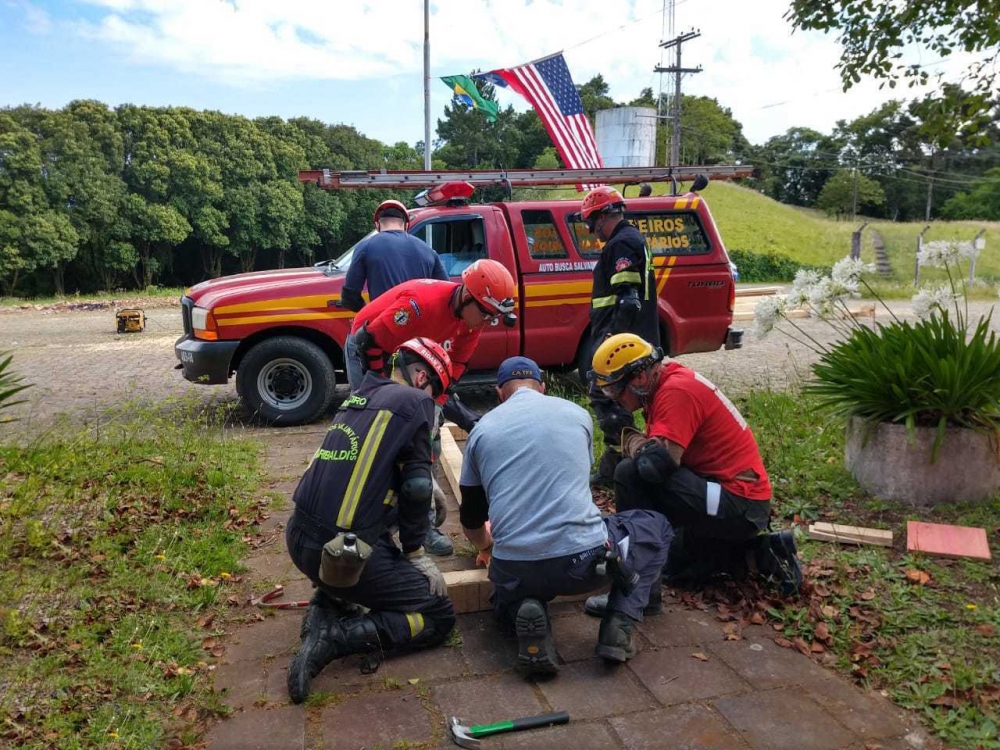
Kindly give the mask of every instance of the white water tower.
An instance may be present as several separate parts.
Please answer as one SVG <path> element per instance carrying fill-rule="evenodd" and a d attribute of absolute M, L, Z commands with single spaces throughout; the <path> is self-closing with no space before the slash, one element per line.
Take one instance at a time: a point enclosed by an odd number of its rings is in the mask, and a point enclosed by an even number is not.
<path fill-rule="evenodd" d="M 596 137 L 598 149 L 605 167 L 611 168 L 628 167 L 649 167 L 654 165 L 656 146 L 656 135 L 657 113 L 654 108 L 640 107 L 621 107 L 612 109 L 598 111 L 596 118 Z"/>

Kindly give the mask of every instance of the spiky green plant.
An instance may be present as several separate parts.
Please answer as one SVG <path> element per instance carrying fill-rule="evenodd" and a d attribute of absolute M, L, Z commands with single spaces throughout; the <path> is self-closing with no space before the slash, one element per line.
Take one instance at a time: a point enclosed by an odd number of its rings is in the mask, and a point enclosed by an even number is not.
<path fill-rule="evenodd" d="M 14 400 L 15 396 L 30 387 L 32 385 L 23 382 L 23 377 L 16 374 L 11 367 L 13 354 L 5 352 L 0 354 L 0 411 L 24 402 L 24 399 Z M 0 423 L 14 421 L 13 419 L 0 416 Z"/>

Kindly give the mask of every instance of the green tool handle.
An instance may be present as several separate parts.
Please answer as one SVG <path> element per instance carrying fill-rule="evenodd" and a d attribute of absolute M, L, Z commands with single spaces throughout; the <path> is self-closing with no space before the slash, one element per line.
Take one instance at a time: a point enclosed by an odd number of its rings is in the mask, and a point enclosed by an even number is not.
<path fill-rule="evenodd" d="M 542 727 L 567 724 L 570 718 L 568 712 L 555 712 L 539 715 L 519 718 L 513 720 L 469 727 L 469 732 L 474 737 L 483 737 L 506 732 L 510 732 Z"/>

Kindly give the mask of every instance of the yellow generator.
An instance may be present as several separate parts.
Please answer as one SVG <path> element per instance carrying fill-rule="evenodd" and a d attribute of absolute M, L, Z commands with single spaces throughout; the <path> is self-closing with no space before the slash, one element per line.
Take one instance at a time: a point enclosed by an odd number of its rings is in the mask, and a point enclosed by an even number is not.
<path fill-rule="evenodd" d="M 117 333 L 124 333 L 143 332 L 146 323 L 144 311 L 140 309 L 124 309 L 116 312 L 117 326 Z"/>

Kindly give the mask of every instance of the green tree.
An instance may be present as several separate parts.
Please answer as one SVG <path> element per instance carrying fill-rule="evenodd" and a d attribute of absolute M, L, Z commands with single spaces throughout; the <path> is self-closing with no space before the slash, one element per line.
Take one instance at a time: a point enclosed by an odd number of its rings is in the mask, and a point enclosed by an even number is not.
<path fill-rule="evenodd" d="M 858 213 L 864 213 L 869 210 L 881 207 L 885 202 L 885 197 L 881 187 L 877 182 L 856 172 L 841 170 L 827 180 L 816 202 L 816 206 L 831 215 L 835 215 L 839 218 L 851 215 L 854 204 L 855 189 L 857 193 L 857 205 Z"/>
<path fill-rule="evenodd" d="M 614 108 L 619 106 L 609 94 L 610 89 L 602 75 L 598 74 L 585 83 L 577 86 L 583 109 L 593 124 L 597 111 Z"/>
<path fill-rule="evenodd" d="M 560 168 L 560 161 L 554 147 L 550 146 L 545 148 L 543 152 L 536 158 L 532 167 L 536 169 L 543 169 L 548 170 Z"/>
<path fill-rule="evenodd" d="M 850 0 L 794 0 L 786 16 L 796 29 L 838 32 L 842 50 L 839 66 L 845 90 L 860 82 L 862 76 L 870 76 L 894 87 L 901 77 L 912 85 L 928 81 L 928 74 L 924 66 L 899 62 L 905 47 L 915 45 L 929 50 L 933 56 L 946 58 L 956 51 L 986 54 L 981 60 L 970 67 L 969 75 L 977 84 L 980 92 L 994 92 L 997 71 L 994 65 L 1000 54 L 1000 2 L 996 0 L 979 0 L 975 2 L 956 2 L 952 0 L 925 0 L 919 3 L 875 3 Z"/>
<path fill-rule="evenodd" d="M 772 137 L 761 147 L 755 150 L 751 158 L 760 170 L 765 193 L 776 200 L 792 205 L 812 207 L 829 176 L 840 167 L 840 153 L 842 144 L 835 139 L 808 128 L 793 127 L 781 135 Z"/>
<path fill-rule="evenodd" d="M 944 203 L 941 212 L 941 216 L 946 219 L 957 220 L 979 220 L 1000 221 L 1000 167 L 996 167 L 985 172 L 982 177 L 975 181 L 971 186 L 969 190 L 960 192 Z"/>
<path fill-rule="evenodd" d="M 184 241 L 191 232 L 191 226 L 178 210 L 167 204 L 151 203 L 138 194 L 133 193 L 128 195 L 125 201 L 123 212 L 129 238 L 128 242 L 134 249 L 138 262 L 134 268 L 135 281 L 140 289 L 148 289 L 156 276 L 169 261 L 169 250 Z"/>

